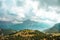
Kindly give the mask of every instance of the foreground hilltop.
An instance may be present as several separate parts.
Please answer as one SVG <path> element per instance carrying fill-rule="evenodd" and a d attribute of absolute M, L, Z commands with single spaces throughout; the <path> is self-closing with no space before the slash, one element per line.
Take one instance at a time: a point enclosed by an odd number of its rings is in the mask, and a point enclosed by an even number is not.
<path fill-rule="evenodd" d="M 26 30 L 21 30 L 18 32 L 10 34 L 5 36 L 1 36 L 1 39 L 6 40 L 38 40 L 42 39 L 46 37 L 46 34 L 43 33 L 37 30 L 32 30 L 24 29 Z"/>
<path fill-rule="evenodd" d="M 50 34 L 43 33 L 37 30 L 33 30 L 25 29 L 26 30 L 21 30 L 17 32 L 15 32 L 11 34 L 6 35 L 4 36 L 5 35 L 0 35 L 0 40 L 60 40 L 60 36 L 54 36 Z"/>
<path fill-rule="evenodd" d="M 45 36 L 45 34 L 37 30 L 32 30 L 24 29 L 26 30 L 22 30 L 18 32 L 15 34 L 13 35 L 17 35 L 15 36 L 19 35 L 23 37 L 27 37 L 30 36 L 28 37 L 37 36 L 41 36 L 39 37 L 44 36 Z"/>

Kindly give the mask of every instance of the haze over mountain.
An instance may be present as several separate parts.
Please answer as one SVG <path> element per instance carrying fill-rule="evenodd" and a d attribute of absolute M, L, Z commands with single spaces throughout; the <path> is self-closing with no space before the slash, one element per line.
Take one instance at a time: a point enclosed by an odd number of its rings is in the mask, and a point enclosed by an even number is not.
<path fill-rule="evenodd" d="M 9 29 L 10 28 L 10 29 L 16 29 L 16 30 L 19 30 L 19 29 L 25 29 L 26 28 L 27 29 L 28 28 L 28 29 L 38 29 L 38 30 L 43 30 L 48 28 L 51 28 L 55 23 L 59 23 L 60 22 L 60 0 L 51 0 L 51 1 L 50 0 L 46 0 L 46 1 L 45 0 L 0 0 L 0 28 L 5 28 L 6 29 L 8 28 Z M 28 19 L 32 21 L 27 22 L 28 21 Z M 1 21 L 6 21 L 6 22 L 1 22 Z M 25 20 L 26 20 L 26 23 Z M 34 26 L 32 27 L 32 26 Z M 44 27 L 44 26 L 46 26 Z M 33 24 L 33 25 L 32 24 Z M 31 26 L 32 25 L 32 26 Z M 48 25 L 49 25 L 49 26 Z M 3 26 L 3 27 L 2 26 Z M 35 26 L 35 27 L 34 27 Z M 48 26 L 48 27 L 47 27 Z M 30 27 L 31 27 L 31 28 Z"/>
<path fill-rule="evenodd" d="M 58 24 L 55 24 L 52 28 L 45 30 L 47 33 L 60 33 L 60 23 L 56 23 Z"/>
<path fill-rule="evenodd" d="M 29 20 L 25 20 L 25 21 L 22 22 L 24 23 L 15 24 L 11 22 L 7 21 L 0 21 L 0 28 L 4 29 L 8 29 L 17 30 L 29 29 L 38 30 L 42 30 L 46 29 L 46 26 L 48 29 L 49 25 L 49 24 L 41 22 L 37 22 Z"/>

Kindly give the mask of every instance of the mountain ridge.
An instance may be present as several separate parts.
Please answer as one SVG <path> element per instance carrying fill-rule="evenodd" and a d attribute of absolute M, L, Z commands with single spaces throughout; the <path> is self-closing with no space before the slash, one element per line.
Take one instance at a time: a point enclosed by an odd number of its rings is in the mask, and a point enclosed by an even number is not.
<path fill-rule="evenodd" d="M 44 28 L 45 28 L 46 25 L 46 27 L 50 26 L 45 23 L 41 22 L 37 22 L 29 20 L 24 20 L 26 21 L 22 21 L 24 22 L 19 24 L 14 24 L 10 22 L 5 21 L 7 22 L 4 21 L 0 21 L 0 28 L 5 29 L 11 29 L 16 30 L 29 29 L 33 29 L 38 30 L 39 29 L 40 30 Z"/>
<path fill-rule="evenodd" d="M 58 24 L 55 24 L 52 28 L 45 30 L 47 33 L 60 33 L 60 23 L 56 23 Z"/>

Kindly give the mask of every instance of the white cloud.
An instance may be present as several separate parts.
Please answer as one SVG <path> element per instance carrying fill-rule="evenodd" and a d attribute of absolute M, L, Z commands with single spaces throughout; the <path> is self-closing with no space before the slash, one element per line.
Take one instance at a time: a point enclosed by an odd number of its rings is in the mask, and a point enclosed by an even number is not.
<path fill-rule="evenodd" d="M 13 21 L 12 22 L 12 23 L 17 24 L 24 23 L 22 21 L 20 22 L 15 20 Z"/>
<path fill-rule="evenodd" d="M 54 20 L 56 20 L 58 22 L 60 18 L 59 14 L 56 12 L 56 9 L 58 8 L 52 7 L 48 9 L 50 10 L 49 11 L 45 11 L 47 10 L 42 8 L 40 9 L 34 10 L 34 14 L 35 13 L 37 17 L 41 17 L 49 19 Z M 49 20 L 49 21 L 50 21 L 51 20 Z"/>
<path fill-rule="evenodd" d="M 60 7 L 48 6 L 48 8 L 42 8 L 38 9 L 39 5 L 40 5 L 38 1 L 26 0 L 22 0 L 25 2 L 24 6 L 20 7 L 16 6 L 16 0 L 12 0 L 13 2 L 11 5 L 13 6 L 8 6 L 5 2 L 5 0 L 3 2 L 3 7 L 2 7 L 5 11 L 8 10 L 14 14 L 18 15 L 16 16 L 17 17 L 13 16 L 16 17 L 12 19 L 14 20 L 16 18 L 18 20 L 22 19 L 21 20 L 23 19 L 21 18 L 25 18 L 26 11 L 27 13 L 29 9 L 30 11 L 30 8 L 33 8 L 33 10 L 32 10 L 35 15 L 36 16 L 32 16 L 35 17 L 30 19 L 32 19 L 36 21 L 36 20 L 41 22 L 42 21 L 42 22 L 51 23 L 49 24 L 54 23 L 55 23 L 55 21 L 53 21 L 51 20 L 56 20 L 56 22 L 59 22 L 60 22 L 60 17 L 58 13 L 55 11 L 59 11 Z M 46 20 L 42 20 L 42 19 L 46 18 Z M 6 16 L 9 18 L 10 16 Z M 29 15 L 31 14 L 29 13 L 28 13 Z M 36 19 L 37 16 L 38 19 Z M 39 18 L 42 17 L 41 19 Z M 8 15 L 8 13 L 6 14 Z M 48 10 L 48 11 L 47 12 L 47 10 Z M 4 20 L 5 20 L 5 19 L 4 18 Z"/>
<path fill-rule="evenodd" d="M 3 17 L 1 18 L 0 16 L 0 20 L 3 21 L 10 21 L 12 20 L 5 17 Z"/>
<path fill-rule="evenodd" d="M 24 10 L 22 7 L 13 7 L 10 9 L 14 12 L 16 12 L 16 14 L 20 17 L 25 17 L 24 14 L 25 11 Z"/>

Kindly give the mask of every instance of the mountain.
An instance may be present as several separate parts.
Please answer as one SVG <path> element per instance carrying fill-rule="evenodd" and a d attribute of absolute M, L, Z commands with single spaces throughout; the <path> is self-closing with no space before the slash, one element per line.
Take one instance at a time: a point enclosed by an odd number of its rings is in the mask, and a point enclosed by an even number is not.
<path fill-rule="evenodd" d="M 0 21 L 0 28 L 4 29 L 8 29 L 17 30 L 30 29 L 39 30 L 43 30 L 45 28 L 48 28 L 49 25 L 45 23 L 41 22 L 37 22 L 29 20 L 25 20 L 25 21 L 22 22 L 24 23 L 15 24 L 11 22 L 5 21 Z M 45 27 L 45 26 L 46 26 L 47 27 Z"/>
<path fill-rule="evenodd" d="M 11 34 L 17 32 L 15 30 L 7 29 L 0 29 L 0 35 L 6 35 Z"/>
<path fill-rule="evenodd" d="M 25 30 L 21 30 L 17 32 L 7 35 L 3 36 L 0 36 L 0 40 L 60 40 L 60 36 L 54 36 L 50 34 L 46 34 L 40 31 L 36 30 L 24 29 Z"/>
<path fill-rule="evenodd" d="M 31 35 L 35 36 L 36 35 L 41 35 L 39 36 L 45 35 L 45 34 L 37 30 L 36 30 L 24 29 L 25 30 L 20 30 L 20 31 L 14 34 L 15 35 L 19 35 L 23 36 L 24 35 L 29 35 L 27 36 Z"/>
<path fill-rule="evenodd" d="M 29 20 L 25 20 L 25 21 L 22 22 L 24 23 L 14 25 L 14 29 L 16 26 L 18 31 L 18 29 L 32 29 L 37 30 L 41 30 L 47 27 L 50 26 L 48 24 L 41 22 L 37 22 Z M 45 27 L 45 26 L 46 26 L 46 27 Z"/>
<path fill-rule="evenodd" d="M 56 23 L 58 24 L 55 24 L 52 28 L 45 30 L 47 33 L 60 33 L 60 23 Z"/>
<path fill-rule="evenodd" d="M 43 33 L 37 30 L 33 30 L 25 29 L 24 30 L 20 30 L 20 31 L 6 36 L 4 37 L 3 35 L 3 38 L 7 40 L 7 39 L 10 40 L 39 40 L 44 38 L 45 36 L 46 38 L 46 34 Z"/>
<path fill-rule="evenodd" d="M 10 27 L 14 24 L 8 21 L 0 21 L 0 29 L 10 29 Z"/>

